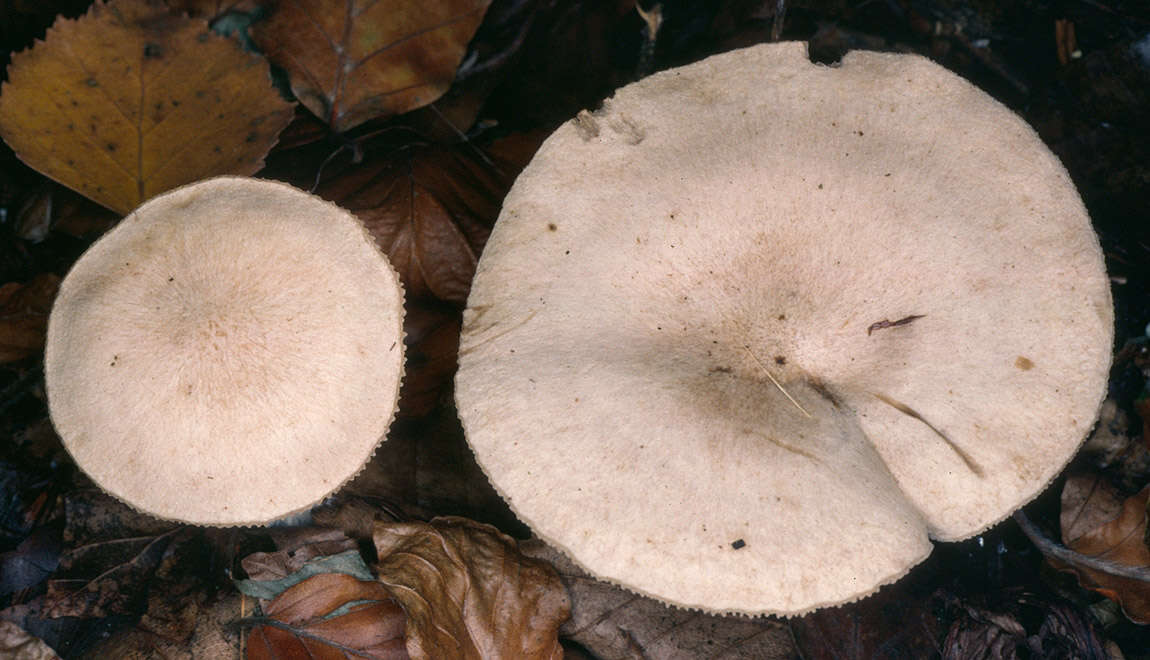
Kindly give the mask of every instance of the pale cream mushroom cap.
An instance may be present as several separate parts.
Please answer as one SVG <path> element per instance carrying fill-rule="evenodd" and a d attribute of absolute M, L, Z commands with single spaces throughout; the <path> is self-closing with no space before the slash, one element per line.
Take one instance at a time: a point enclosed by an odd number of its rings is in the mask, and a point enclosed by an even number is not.
<path fill-rule="evenodd" d="M 834 68 L 810 63 L 802 43 L 782 43 L 731 52 L 644 79 L 555 131 L 514 185 L 480 263 L 465 318 L 456 393 L 460 416 L 478 460 L 511 506 L 538 534 L 602 578 L 679 605 L 719 611 L 793 614 L 858 598 L 903 575 L 940 540 L 965 539 L 994 524 L 1041 491 L 1068 461 L 1090 428 L 1104 393 L 1112 338 L 1111 301 L 1099 244 L 1066 170 L 1022 120 L 968 82 L 919 56 L 853 52 Z"/>
<path fill-rule="evenodd" d="M 403 293 L 398 277 L 361 224 L 348 212 L 283 183 L 226 176 L 193 184 L 152 198 L 87 250 L 64 279 L 50 318 L 45 359 L 46 384 L 53 423 L 75 461 L 100 487 L 138 509 L 156 516 L 207 525 L 260 524 L 308 508 L 354 477 L 384 438 L 395 410 L 403 367 Z"/>

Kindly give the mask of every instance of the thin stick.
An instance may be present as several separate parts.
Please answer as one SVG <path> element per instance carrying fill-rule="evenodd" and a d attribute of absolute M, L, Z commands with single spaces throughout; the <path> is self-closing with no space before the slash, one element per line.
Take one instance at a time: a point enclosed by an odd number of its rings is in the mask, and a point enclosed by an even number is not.
<path fill-rule="evenodd" d="M 1150 568 L 1125 565 L 1099 558 L 1079 553 L 1054 542 L 1045 536 L 1041 530 L 1028 518 L 1024 511 L 1020 510 L 1013 514 L 1013 518 L 1025 534 L 1045 556 L 1059 560 L 1069 564 L 1074 564 L 1102 572 L 1111 575 L 1138 580 L 1143 582 L 1150 583 Z"/>
<path fill-rule="evenodd" d="M 802 407 L 796 399 L 792 397 L 750 349 L 749 346 L 744 345 L 744 349 L 752 359 L 760 368 L 765 373 L 768 378 L 790 402 L 804 414 L 808 418 L 812 418 L 812 415 Z"/>

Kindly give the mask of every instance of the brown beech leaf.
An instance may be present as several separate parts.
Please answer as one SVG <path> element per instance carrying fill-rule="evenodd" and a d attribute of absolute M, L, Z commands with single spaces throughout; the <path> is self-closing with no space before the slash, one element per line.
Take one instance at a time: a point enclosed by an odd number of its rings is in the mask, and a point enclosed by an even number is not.
<path fill-rule="evenodd" d="M 408 656 L 404 648 L 404 613 L 389 596 L 388 590 L 378 583 L 359 580 L 346 574 L 328 573 L 314 576 L 284 591 L 265 610 L 266 620 L 252 627 L 248 635 L 247 660 L 284 660 L 298 658 L 344 660 L 348 658 L 368 658 L 378 660 L 406 660 Z"/>
<path fill-rule="evenodd" d="M 481 22 L 490 0 L 443 0 L 432 3 L 416 0 L 381 2 L 362 0 L 280 0 L 269 3 L 269 17 L 253 26 L 252 36 L 270 59 L 288 71 L 294 93 L 305 106 L 340 133 L 376 117 L 399 114 L 432 103 L 448 89 L 469 42 Z"/>
<path fill-rule="evenodd" d="M 429 414 L 439 402 L 442 392 L 449 384 L 456 370 L 462 315 L 461 311 L 453 306 L 425 304 L 415 300 L 407 302 L 404 323 L 406 354 L 406 369 L 401 389 L 398 415 L 402 417 L 418 417 Z"/>
<path fill-rule="evenodd" d="M 86 15 L 74 20 L 60 19 L 33 48 L 14 55 L 0 97 L 0 134 L 27 165 L 122 215 L 158 193 L 214 174 L 253 174 L 292 115 L 292 107 L 273 90 L 264 59 L 244 52 L 235 41 L 213 34 L 205 21 L 172 15 L 164 4 L 147 0 L 116 0 L 95 3 Z"/>
<path fill-rule="evenodd" d="M 1150 498 L 1150 485 L 1134 496 L 1122 498 L 1094 477 L 1079 476 L 1068 479 L 1063 491 L 1061 521 L 1063 542 L 1072 550 L 1081 554 L 1105 560 L 1120 566 L 1150 568 L 1150 548 L 1146 543 L 1147 521 L 1147 503 Z M 1120 576 L 1078 564 L 1055 563 L 1060 569 L 1074 571 L 1082 585 L 1119 603 L 1129 619 L 1141 624 L 1150 623 L 1150 583 L 1135 578 Z"/>
<path fill-rule="evenodd" d="M 0 363 L 23 359 L 38 353 L 43 347 L 49 312 L 61 279 L 50 272 L 37 276 L 27 283 L 8 283 L 0 286 Z"/>
<path fill-rule="evenodd" d="M 568 589 L 572 604 L 571 618 L 559 629 L 561 635 L 580 644 L 601 660 L 645 660 L 649 659 L 690 660 L 695 658 L 777 660 L 787 660 L 798 657 L 791 634 L 784 622 L 770 619 L 715 615 L 675 608 L 591 577 L 560 552 L 536 539 L 521 543 L 524 553 L 554 565 Z"/>
<path fill-rule="evenodd" d="M 416 660 L 446 658 L 465 660 L 500 658 L 559 660 L 564 656 L 556 631 L 570 613 L 570 603 L 562 582 L 550 564 L 521 555 L 514 540 L 492 527 L 459 517 L 439 517 L 428 523 L 376 523 L 374 541 L 380 558 L 379 579 L 409 616 L 406 632 L 408 653 Z"/>
<path fill-rule="evenodd" d="M 428 297 L 459 303 L 465 302 L 481 249 L 497 216 L 509 182 L 490 166 L 458 150 L 430 149 L 391 158 L 372 161 L 351 169 L 321 186 L 316 193 L 353 212 L 365 223 L 400 275 L 409 299 Z"/>

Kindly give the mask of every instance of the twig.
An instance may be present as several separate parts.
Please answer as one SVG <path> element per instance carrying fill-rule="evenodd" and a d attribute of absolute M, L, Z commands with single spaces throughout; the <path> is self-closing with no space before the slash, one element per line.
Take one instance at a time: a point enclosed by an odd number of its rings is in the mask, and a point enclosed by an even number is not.
<path fill-rule="evenodd" d="M 801 412 L 808 418 L 812 418 L 812 416 L 782 385 L 771 373 L 752 351 L 750 350 L 749 346 L 742 347 L 768 378 L 775 387 Z"/>
<path fill-rule="evenodd" d="M 1030 520 L 1022 509 L 1013 514 L 1013 518 L 1031 542 L 1046 556 L 1069 564 L 1073 564 L 1115 576 L 1138 580 L 1143 582 L 1150 583 L 1150 568 L 1124 565 L 1097 557 L 1082 554 L 1056 543 L 1045 536 L 1041 530 Z"/>
<path fill-rule="evenodd" d="M 772 20 L 770 41 L 777 42 L 781 38 L 786 12 L 786 0 L 776 0 L 776 6 Z"/>

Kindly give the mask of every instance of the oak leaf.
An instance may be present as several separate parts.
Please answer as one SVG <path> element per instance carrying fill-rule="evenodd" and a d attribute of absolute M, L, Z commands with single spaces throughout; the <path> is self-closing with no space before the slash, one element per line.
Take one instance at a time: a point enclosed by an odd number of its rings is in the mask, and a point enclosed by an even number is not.
<path fill-rule="evenodd" d="M 408 618 L 406 632 L 408 653 L 416 660 L 446 658 L 465 660 L 503 658 L 559 660 L 564 656 L 556 631 L 570 613 L 570 603 L 562 582 L 548 563 L 521 555 L 514 540 L 490 526 L 459 517 L 439 517 L 428 523 L 376 523 L 374 540 L 379 556 L 379 579 L 405 610 Z"/>
<path fill-rule="evenodd" d="M 49 272 L 37 276 L 27 283 L 8 283 L 0 286 L 0 363 L 23 359 L 39 352 L 43 347 L 49 312 L 60 283 L 59 277 Z"/>
<path fill-rule="evenodd" d="M 147 0 L 116 0 L 95 3 L 86 15 L 74 20 L 61 18 L 33 48 L 14 55 L 0 97 L 0 134 L 27 165 L 122 215 L 160 192 L 212 175 L 254 173 L 292 115 L 292 107 L 273 90 L 264 59 L 244 52 L 234 41 L 212 33 L 205 21 L 172 15 L 164 4 Z"/>
<path fill-rule="evenodd" d="M 1119 566 L 1150 568 L 1150 548 L 1147 544 L 1147 505 L 1150 498 L 1150 485 L 1133 496 L 1122 498 L 1094 477 L 1078 476 L 1068 479 L 1062 494 L 1061 528 L 1063 541 L 1070 549 L 1080 554 L 1105 560 Z M 1150 583 L 1136 578 L 1122 576 L 1079 564 L 1062 565 L 1058 567 L 1073 571 L 1083 586 L 1118 602 L 1131 620 L 1141 624 L 1150 623 Z"/>
<path fill-rule="evenodd" d="M 266 619 L 252 628 L 248 635 L 247 660 L 285 660 L 291 658 L 309 658 L 315 660 L 358 658 L 371 658 L 377 660 L 405 660 L 408 656 L 404 648 L 404 613 L 390 597 L 387 590 L 377 582 L 359 580 L 349 575 L 337 573 L 327 573 L 314 576 L 287 589 L 268 605 L 265 611 Z"/>
<path fill-rule="evenodd" d="M 415 0 L 396 2 L 371 2 L 364 0 L 284 0 L 269 3 L 268 19 L 253 25 L 252 37 L 269 58 L 288 72 L 295 95 L 310 110 L 340 133 L 379 116 L 400 114 L 433 102 L 449 88 L 470 40 L 482 20 L 490 0 L 443 0 L 432 3 Z"/>

